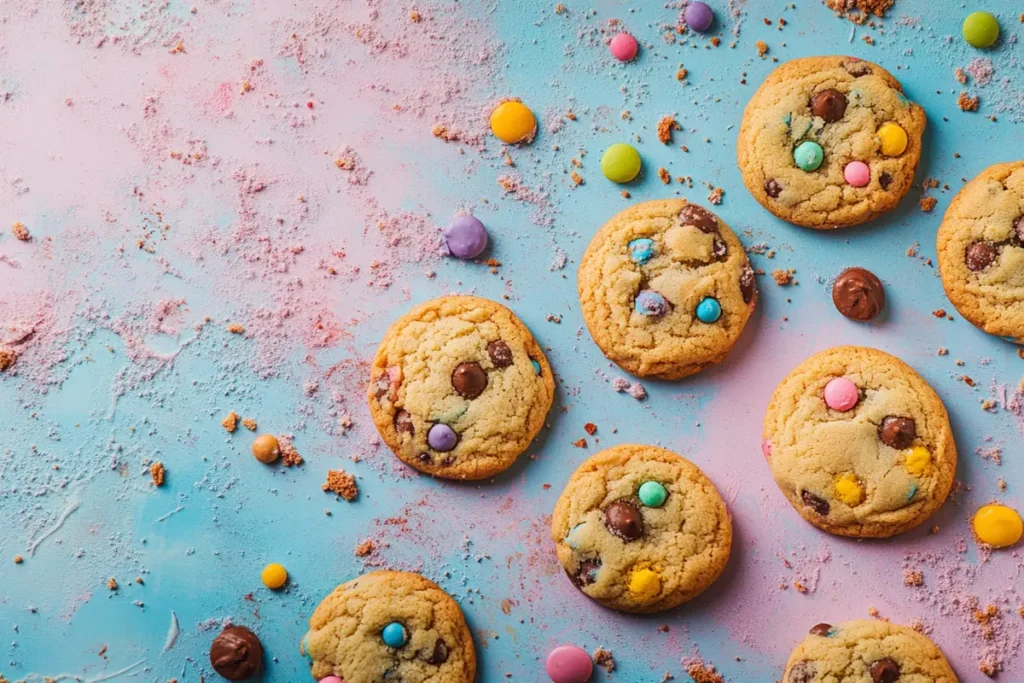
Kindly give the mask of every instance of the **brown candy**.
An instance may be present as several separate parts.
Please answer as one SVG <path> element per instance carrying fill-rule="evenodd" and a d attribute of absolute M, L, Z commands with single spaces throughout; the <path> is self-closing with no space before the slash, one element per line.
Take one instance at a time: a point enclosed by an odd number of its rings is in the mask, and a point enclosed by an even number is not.
<path fill-rule="evenodd" d="M 507 344 L 501 340 L 491 341 L 487 346 L 487 352 L 495 368 L 502 369 L 513 365 L 513 355 L 511 350 Z"/>
<path fill-rule="evenodd" d="M 213 641 L 210 651 L 211 664 L 217 673 L 228 680 L 237 681 L 250 678 L 259 673 L 262 667 L 263 647 L 257 636 L 248 628 L 241 626 L 228 626 Z"/>
<path fill-rule="evenodd" d="M 679 211 L 679 217 L 684 225 L 692 225 L 696 227 L 704 233 L 713 233 L 718 231 L 718 220 L 713 214 L 702 207 L 694 204 L 687 204 Z"/>
<path fill-rule="evenodd" d="M 741 293 L 744 303 L 749 304 L 753 299 L 756 292 L 756 285 L 754 272 L 748 260 L 744 265 L 739 280 L 739 284 Z"/>
<path fill-rule="evenodd" d="M 998 255 L 998 251 L 995 245 L 986 241 L 978 241 L 969 245 L 965 251 L 965 261 L 969 270 L 974 271 L 980 271 L 985 269 L 991 265 L 996 259 Z"/>
<path fill-rule="evenodd" d="M 886 658 L 872 663 L 870 667 L 870 673 L 873 683 L 895 683 L 900 677 L 900 671 L 898 666 L 893 660 Z"/>
<path fill-rule="evenodd" d="M 432 457 L 429 453 L 421 452 L 417 457 L 420 462 L 427 463 L 432 463 Z"/>
<path fill-rule="evenodd" d="M 871 272 L 863 268 L 855 267 L 844 270 L 835 281 L 832 291 L 832 298 L 835 306 L 842 315 L 850 319 L 863 322 L 873 319 L 883 310 L 885 302 L 885 295 L 884 288 L 880 280 Z"/>
<path fill-rule="evenodd" d="M 601 561 L 593 559 L 587 559 L 579 562 L 575 573 L 569 573 L 567 570 L 567 574 L 574 585 L 581 587 L 589 585 L 596 581 L 597 574 L 601 566 Z"/>
<path fill-rule="evenodd" d="M 805 490 L 801 493 L 801 497 L 805 505 L 810 506 L 818 515 L 827 516 L 830 511 L 830 506 L 827 501 Z"/>
<path fill-rule="evenodd" d="M 477 397 L 486 389 L 488 382 L 487 374 L 477 362 L 468 362 L 457 365 L 451 377 L 451 382 L 455 390 L 463 397 L 473 399 Z"/>
<path fill-rule="evenodd" d="M 403 409 L 395 413 L 394 422 L 395 429 L 399 433 L 407 433 L 411 435 L 415 434 L 415 429 L 413 423 L 411 414 Z"/>
<path fill-rule="evenodd" d="M 1017 218 L 1014 223 L 1014 231 L 1017 241 L 1024 243 L 1024 215 Z"/>
<path fill-rule="evenodd" d="M 424 651 L 423 655 L 423 659 L 429 664 L 437 666 L 446 662 L 449 656 L 449 650 L 447 645 L 442 639 L 438 639 L 435 644 L 431 652 Z"/>
<path fill-rule="evenodd" d="M 893 177 L 888 171 L 883 171 L 879 177 L 879 183 L 883 190 L 888 190 L 893 181 Z"/>
<path fill-rule="evenodd" d="M 845 62 L 843 66 L 847 71 L 849 73 L 855 77 L 859 77 L 867 75 L 872 72 L 871 67 L 866 63 L 861 60 L 854 61 Z"/>
<path fill-rule="evenodd" d="M 799 661 L 791 667 L 786 683 L 810 683 L 813 679 L 815 675 L 815 668 L 813 664 L 807 661 Z"/>
<path fill-rule="evenodd" d="M 819 623 L 812 627 L 809 632 L 810 634 L 820 636 L 827 636 L 832 627 L 829 623 Z"/>
<path fill-rule="evenodd" d="M 879 430 L 881 441 L 891 447 L 898 450 L 909 448 L 916 436 L 916 427 L 915 422 L 912 418 L 897 416 L 886 416 L 882 421 Z"/>
<path fill-rule="evenodd" d="M 622 500 L 611 503 L 605 510 L 605 516 L 606 524 L 612 534 L 627 542 L 639 539 L 643 534 L 643 518 L 638 508 L 632 503 Z"/>
<path fill-rule="evenodd" d="M 779 182 L 775 179 L 767 179 L 764 184 L 764 189 L 767 195 L 772 198 L 777 198 L 781 193 L 783 188 Z"/>
<path fill-rule="evenodd" d="M 815 93 L 810 100 L 810 108 L 814 116 L 821 117 L 826 123 L 830 123 L 838 121 L 842 119 L 845 113 L 847 106 L 847 99 L 845 95 L 837 90 L 830 88 L 825 90 Z"/>

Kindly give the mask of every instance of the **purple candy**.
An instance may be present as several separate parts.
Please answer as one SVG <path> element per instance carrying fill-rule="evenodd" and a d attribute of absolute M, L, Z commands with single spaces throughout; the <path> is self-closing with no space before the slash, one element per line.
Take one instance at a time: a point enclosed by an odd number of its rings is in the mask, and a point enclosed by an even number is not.
<path fill-rule="evenodd" d="M 687 26 L 693 30 L 702 33 L 708 30 L 712 24 L 714 19 L 714 15 L 710 6 L 703 2 L 697 1 L 688 4 L 684 12 L 684 19 Z"/>
<path fill-rule="evenodd" d="M 446 248 L 451 255 L 464 259 L 473 259 L 480 255 L 488 245 L 488 236 L 483 223 L 472 215 L 461 215 L 456 217 L 444 232 L 444 239 Z"/>
<path fill-rule="evenodd" d="M 458 441 L 458 437 L 452 428 L 444 424 L 439 423 L 433 425 L 430 429 L 427 436 L 429 445 L 433 450 L 441 452 L 447 452 L 454 449 Z"/>

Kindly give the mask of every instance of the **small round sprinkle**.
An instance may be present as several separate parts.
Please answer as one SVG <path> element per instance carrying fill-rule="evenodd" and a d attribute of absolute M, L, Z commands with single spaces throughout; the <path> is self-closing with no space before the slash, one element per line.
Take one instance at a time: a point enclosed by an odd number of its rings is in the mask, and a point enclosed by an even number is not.
<path fill-rule="evenodd" d="M 562 645 L 554 649 L 547 658 L 545 665 L 546 671 L 552 683 L 587 683 L 593 671 L 593 663 L 588 653 L 584 650 L 578 647 L 570 645 Z"/>
<path fill-rule="evenodd" d="M 926 474 L 930 471 L 931 463 L 931 455 L 928 449 L 922 446 L 915 446 L 904 451 L 904 468 L 911 474 L 915 476 L 920 476 Z"/>
<path fill-rule="evenodd" d="M 490 123 L 493 134 L 502 141 L 509 144 L 514 144 L 533 141 L 537 128 L 536 119 L 531 110 L 519 101 L 509 100 L 498 105 L 492 112 L 490 119 Z"/>
<path fill-rule="evenodd" d="M 844 178 L 849 185 L 856 187 L 863 187 L 869 184 L 871 175 L 870 170 L 867 164 L 861 161 L 853 161 L 844 166 Z"/>
<path fill-rule="evenodd" d="M 638 496 L 643 504 L 648 507 L 657 508 L 662 506 L 666 501 L 668 494 L 667 490 L 661 483 L 653 481 L 646 481 L 638 488 Z"/>
<path fill-rule="evenodd" d="M 535 374 L 539 376 L 542 374 L 542 367 L 538 361 L 534 359 L 531 359 L 531 362 L 535 371 Z"/>
<path fill-rule="evenodd" d="M 636 57 L 639 47 L 635 38 L 629 33 L 622 32 L 614 36 L 609 43 L 609 48 L 613 56 L 618 60 L 624 62 L 632 61 Z"/>
<path fill-rule="evenodd" d="M 405 627 L 401 623 L 395 622 L 391 622 L 385 626 L 381 633 L 382 639 L 387 646 L 393 648 L 401 648 L 407 641 L 407 635 Z"/>
<path fill-rule="evenodd" d="M 265 586 L 273 590 L 279 589 L 287 582 L 288 576 L 286 569 L 281 564 L 271 563 L 266 566 L 262 571 L 261 575 L 261 579 Z"/>
<path fill-rule="evenodd" d="M 454 449 L 458 441 L 458 436 L 450 426 L 442 423 L 437 423 L 432 426 L 428 432 L 428 445 L 434 450 L 441 452 L 448 452 Z"/>
<path fill-rule="evenodd" d="M 864 489 L 857 477 L 851 473 L 846 473 L 839 477 L 834 484 L 834 491 L 835 497 L 850 507 L 854 507 L 863 502 L 864 496 Z"/>
<path fill-rule="evenodd" d="M 472 215 L 461 215 L 456 217 L 444 231 L 444 245 L 450 255 L 463 259 L 473 259 L 480 255 L 486 248 L 488 244 L 488 234 L 482 222 Z"/>
<path fill-rule="evenodd" d="M 635 262 L 643 265 L 655 255 L 654 248 L 654 243 L 652 239 L 646 238 L 638 238 L 628 242 L 628 249 L 631 255 L 631 259 Z"/>
<path fill-rule="evenodd" d="M 629 592 L 646 600 L 650 600 L 656 597 L 660 590 L 661 585 L 658 573 L 648 568 L 641 568 L 633 571 L 630 576 L 629 585 Z"/>
<path fill-rule="evenodd" d="M 859 391 L 856 385 L 850 380 L 844 377 L 838 377 L 831 380 L 827 383 L 824 389 L 824 399 L 827 406 L 832 409 L 842 412 L 850 410 L 856 405 L 859 399 Z"/>
<path fill-rule="evenodd" d="M 908 137 L 906 131 L 899 125 L 891 122 L 887 122 L 878 129 L 877 134 L 881 141 L 881 151 L 883 155 L 890 157 L 896 157 L 901 155 L 906 149 L 908 145 Z"/>
<path fill-rule="evenodd" d="M 815 171 L 821 166 L 823 159 L 823 151 L 821 147 L 818 143 L 811 141 L 804 141 L 795 148 L 793 154 L 795 162 L 800 169 L 807 172 Z"/>
<path fill-rule="evenodd" d="M 981 507 L 976 513 L 973 520 L 973 527 L 978 539 L 987 544 L 997 548 L 1007 547 L 1016 544 L 1024 534 L 1024 522 L 1017 511 L 1009 507 L 998 504 L 991 504 Z"/>
<path fill-rule="evenodd" d="M 999 37 L 1000 29 L 999 24 L 995 16 L 988 12 L 978 11 L 968 15 L 963 22 L 962 31 L 965 40 L 974 47 L 981 48 L 987 48 L 994 44 Z"/>
<path fill-rule="evenodd" d="M 607 148 L 602 156 L 600 164 L 602 172 L 606 178 L 616 183 L 627 183 L 633 180 L 639 174 L 642 164 L 640 156 L 636 149 L 626 143 L 615 143 Z"/>
<path fill-rule="evenodd" d="M 273 463 L 280 455 L 280 447 L 277 438 L 269 434 L 262 434 L 255 439 L 252 445 L 252 452 L 254 457 L 259 461 L 265 464 Z"/>
<path fill-rule="evenodd" d="M 706 297 L 697 305 L 696 314 L 698 319 L 705 323 L 711 323 L 715 322 L 720 318 L 722 311 L 721 306 L 717 300 L 711 297 Z"/>
<path fill-rule="evenodd" d="M 666 314 L 669 310 L 669 305 L 666 299 L 659 293 L 652 290 L 642 290 L 637 295 L 634 306 L 637 313 L 646 317 L 660 317 Z"/>
<path fill-rule="evenodd" d="M 710 6 L 703 2 L 695 1 L 688 4 L 684 12 L 684 19 L 687 26 L 691 29 L 697 32 L 702 33 L 706 32 L 711 26 L 714 20 L 714 14 Z"/>

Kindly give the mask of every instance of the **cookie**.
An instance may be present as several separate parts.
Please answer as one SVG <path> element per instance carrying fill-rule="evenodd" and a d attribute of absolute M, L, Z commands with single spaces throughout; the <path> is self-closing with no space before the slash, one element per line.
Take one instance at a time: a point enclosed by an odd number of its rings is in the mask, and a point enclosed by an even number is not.
<path fill-rule="evenodd" d="M 857 620 L 834 625 L 820 623 L 811 628 L 808 636 L 793 651 L 788 661 L 782 683 L 958 683 L 957 678 L 941 650 L 927 637 L 910 628 L 878 620 Z"/>
<path fill-rule="evenodd" d="M 859 537 L 889 537 L 919 525 L 944 503 L 953 482 L 958 457 L 946 409 L 937 394 L 911 367 L 892 355 L 870 348 L 843 346 L 821 351 L 802 362 L 776 388 L 764 418 L 762 451 L 780 488 L 799 513 L 815 526 L 837 535 Z"/>
<path fill-rule="evenodd" d="M 576 469 L 557 502 L 552 519 L 551 531 L 559 560 L 573 584 L 586 595 L 608 608 L 629 612 L 646 613 L 673 608 L 696 597 L 718 578 L 729 559 L 732 540 L 732 520 L 715 486 L 694 464 L 669 450 L 647 445 L 618 445 L 595 454 Z"/>
<path fill-rule="evenodd" d="M 542 427 L 554 397 L 554 379 L 545 355 L 525 325 L 508 308 L 487 299 L 467 296 L 448 296 L 423 303 L 395 322 L 388 330 L 372 362 L 368 398 L 371 415 L 384 441 L 402 461 L 423 472 L 450 479 L 482 479 L 506 470 L 529 445 Z"/>
<path fill-rule="evenodd" d="M 472 683 L 476 669 L 474 645 L 460 608 L 452 598 L 433 582 L 418 574 L 396 571 L 375 571 L 339 586 L 321 602 L 310 618 L 309 629 L 300 642 L 300 651 L 310 664 L 312 678 L 318 681 L 328 676 L 336 676 L 346 683 L 377 683 L 386 679 L 408 683 Z"/>
<path fill-rule="evenodd" d="M 739 336 L 751 315 L 757 296 L 754 274 L 742 244 L 728 226 L 710 211 L 680 198 L 639 203 L 617 214 L 596 233 L 582 259 L 578 273 L 578 286 L 583 316 L 590 333 L 605 355 L 625 370 L 637 376 L 679 380 L 723 360 Z"/>
<path fill-rule="evenodd" d="M 962 316 L 984 331 L 1024 345 L 1024 161 L 990 166 L 964 186 L 954 198 L 946 212 L 937 234 L 937 251 L 939 270 L 947 296 Z"/>
<path fill-rule="evenodd" d="M 878 65 L 852 57 L 824 56 L 791 60 L 772 71 L 745 108 L 737 143 L 738 165 L 747 188 L 762 205 L 779 218 L 798 225 L 818 229 L 834 229 L 863 223 L 895 207 L 911 186 L 921 154 L 921 141 L 926 122 L 924 110 L 903 96 L 901 83 Z"/>

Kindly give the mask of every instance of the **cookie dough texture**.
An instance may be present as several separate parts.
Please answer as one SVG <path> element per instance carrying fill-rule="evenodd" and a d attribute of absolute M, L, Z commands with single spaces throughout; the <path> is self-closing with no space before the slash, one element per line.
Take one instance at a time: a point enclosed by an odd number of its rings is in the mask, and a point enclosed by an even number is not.
<path fill-rule="evenodd" d="M 525 325 L 507 308 L 490 300 L 468 296 L 448 296 L 423 303 L 396 321 L 388 330 L 372 362 L 368 397 L 371 414 L 384 441 L 402 461 L 423 472 L 450 479 L 482 479 L 508 468 L 527 447 L 540 430 L 554 398 L 554 379 L 545 355 Z M 447 425 L 458 435 L 454 448 L 443 452 L 431 448 L 427 434 L 435 424 Z"/>
<path fill-rule="evenodd" d="M 817 229 L 833 229 L 864 223 L 895 207 L 910 188 L 921 154 L 921 139 L 926 123 L 924 110 L 904 97 L 900 82 L 878 65 L 846 56 L 822 56 L 791 60 L 774 70 L 756 92 L 745 109 L 737 142 L 738 164 L 747 189 L 768 211 L 791 223 Z M 830 89 L 842 94 L 846 103 L 840 119 L 828 121 L 812 112 L 811 99 L 817 94 Z M 907 134 L 907 148 L 897 156 L 883 156 L 879 128 L 885 123 L 897 123 Z M 807 173 L 797 166 L 792 155 L 795 147 L 806 140 L 820 144 L 825 156 L 819 169 Z M 865 187 L 853 187 L 844 178 L 844 168 L 852 161 L 866 162 L 870 170 L 870 180 Z M 830 114 L 827 107 L 820 107 L 819 113 Z M 833 107 L 831 116 L 840 111 Z"/>
<path fill-rule="evenodd" d="M 757 296 L 753 272 L 741 242 L 724 222 L 703 208 L 680 198 L 639 203 L 617 214 L 595 234 L 582 259 L 578 273 L 578 286 L 583 316 L 591 335 L 604 354 L 626 371 L 642 377 L 681 379 L 722 361 L 740 335 L 753 310 Z M 665 297 L 671 309 L 663 316 L 646 316 L 636 311 L 635 299 L 642 290 L 652 290 Z M 710 323 L 701 322 L 695 313 L 699 302 L 708 297 L 714 297 L 722 307 L 720 319 Z M 637 239 L 652 239 L 654 255 L 642 264 L 633 259 L 628 244 Z"/>
<path fill-rule="evenodd" d="M 899 683 L 958 683 L 958 679 L 940 649 L 927 637 L 908 627 L 877 620 L 857 620 L 834 625 L 820 624 L 794 649 L 788 661 L 782 683 L 875 683 L 880 680 L 895 680 Z M 884 677 L 883 670 L 898 671 L 898 678 Z"/>
<path fill-rule="evenodd" d="M 647 613 L 673 608 L 696 597 L 720 576 L 729 558 L 732 540 L 732 524 L 727 508 L 712 482 L 691 462 L 668 450 L 647 445 L 620 445 L 597 453 L 577 468 L 557 501 L 550 529 L 559 560 L 572 582 L 587 596 L 609 608 L 628 612 Z M 632 504 L 642 517 L 642 535 L 629 542 L 612 532 L 607 523 L 607 508 L 620 501 Z M 645 507 L 638 498 L 639 487 L 646 481 L 659 482 L 669 493 L 661 507 Z M 634 573 L 650 571 L 657 576 L 657 581 L 636 582 Z M 630 588 L 644 588 L 640 594 Z"/>
<path fill-rule="evenodd" d="M 310 618 L 309 628 L 300 645 L 300 652 L 312 662 L 311 676 L 315 681 L 334 674 L 347 683 L 376 683 L 393 680 L 409 683 L 473 683 L 476 669 L 474 645 L 460 608 L 452 598 L 433 582 L 418 574 L 396 571 L 375 571 L 339 586 L 321 602 Z M 398 621 L 405 629 L 409 640 L 401 648 L 389 648 L 380 636 L 386 625 Z"/>
<path fill-rule="evenodd" d="M 857 537 L 887 537 L 909 530 L 924 521 L 944 503 L 954 480 L 957 453 L 946 409 L 935 391 L 908 365 L 892 355 L 871 348 L 844 346 L 821 351 L 799 364 L 775 389 L 764 420 L 762 449 L 778 485 L 795 509 L 808 521 L 829 533 Z M 842 377 L 849 379 L 859 388 L 859 400 L 852 409 L 842 412 L 827 407 L 822 395 L 829 380 Z"/>
<path fill-rule="evenodd" d="M 984 331 L 1024 345 L 1024 161 L 991 165 L 961 189 L 949 206 L 937 233 L 937 251 L 939 268 L 944 288 L 951 302 L 966 319 Z"/>

